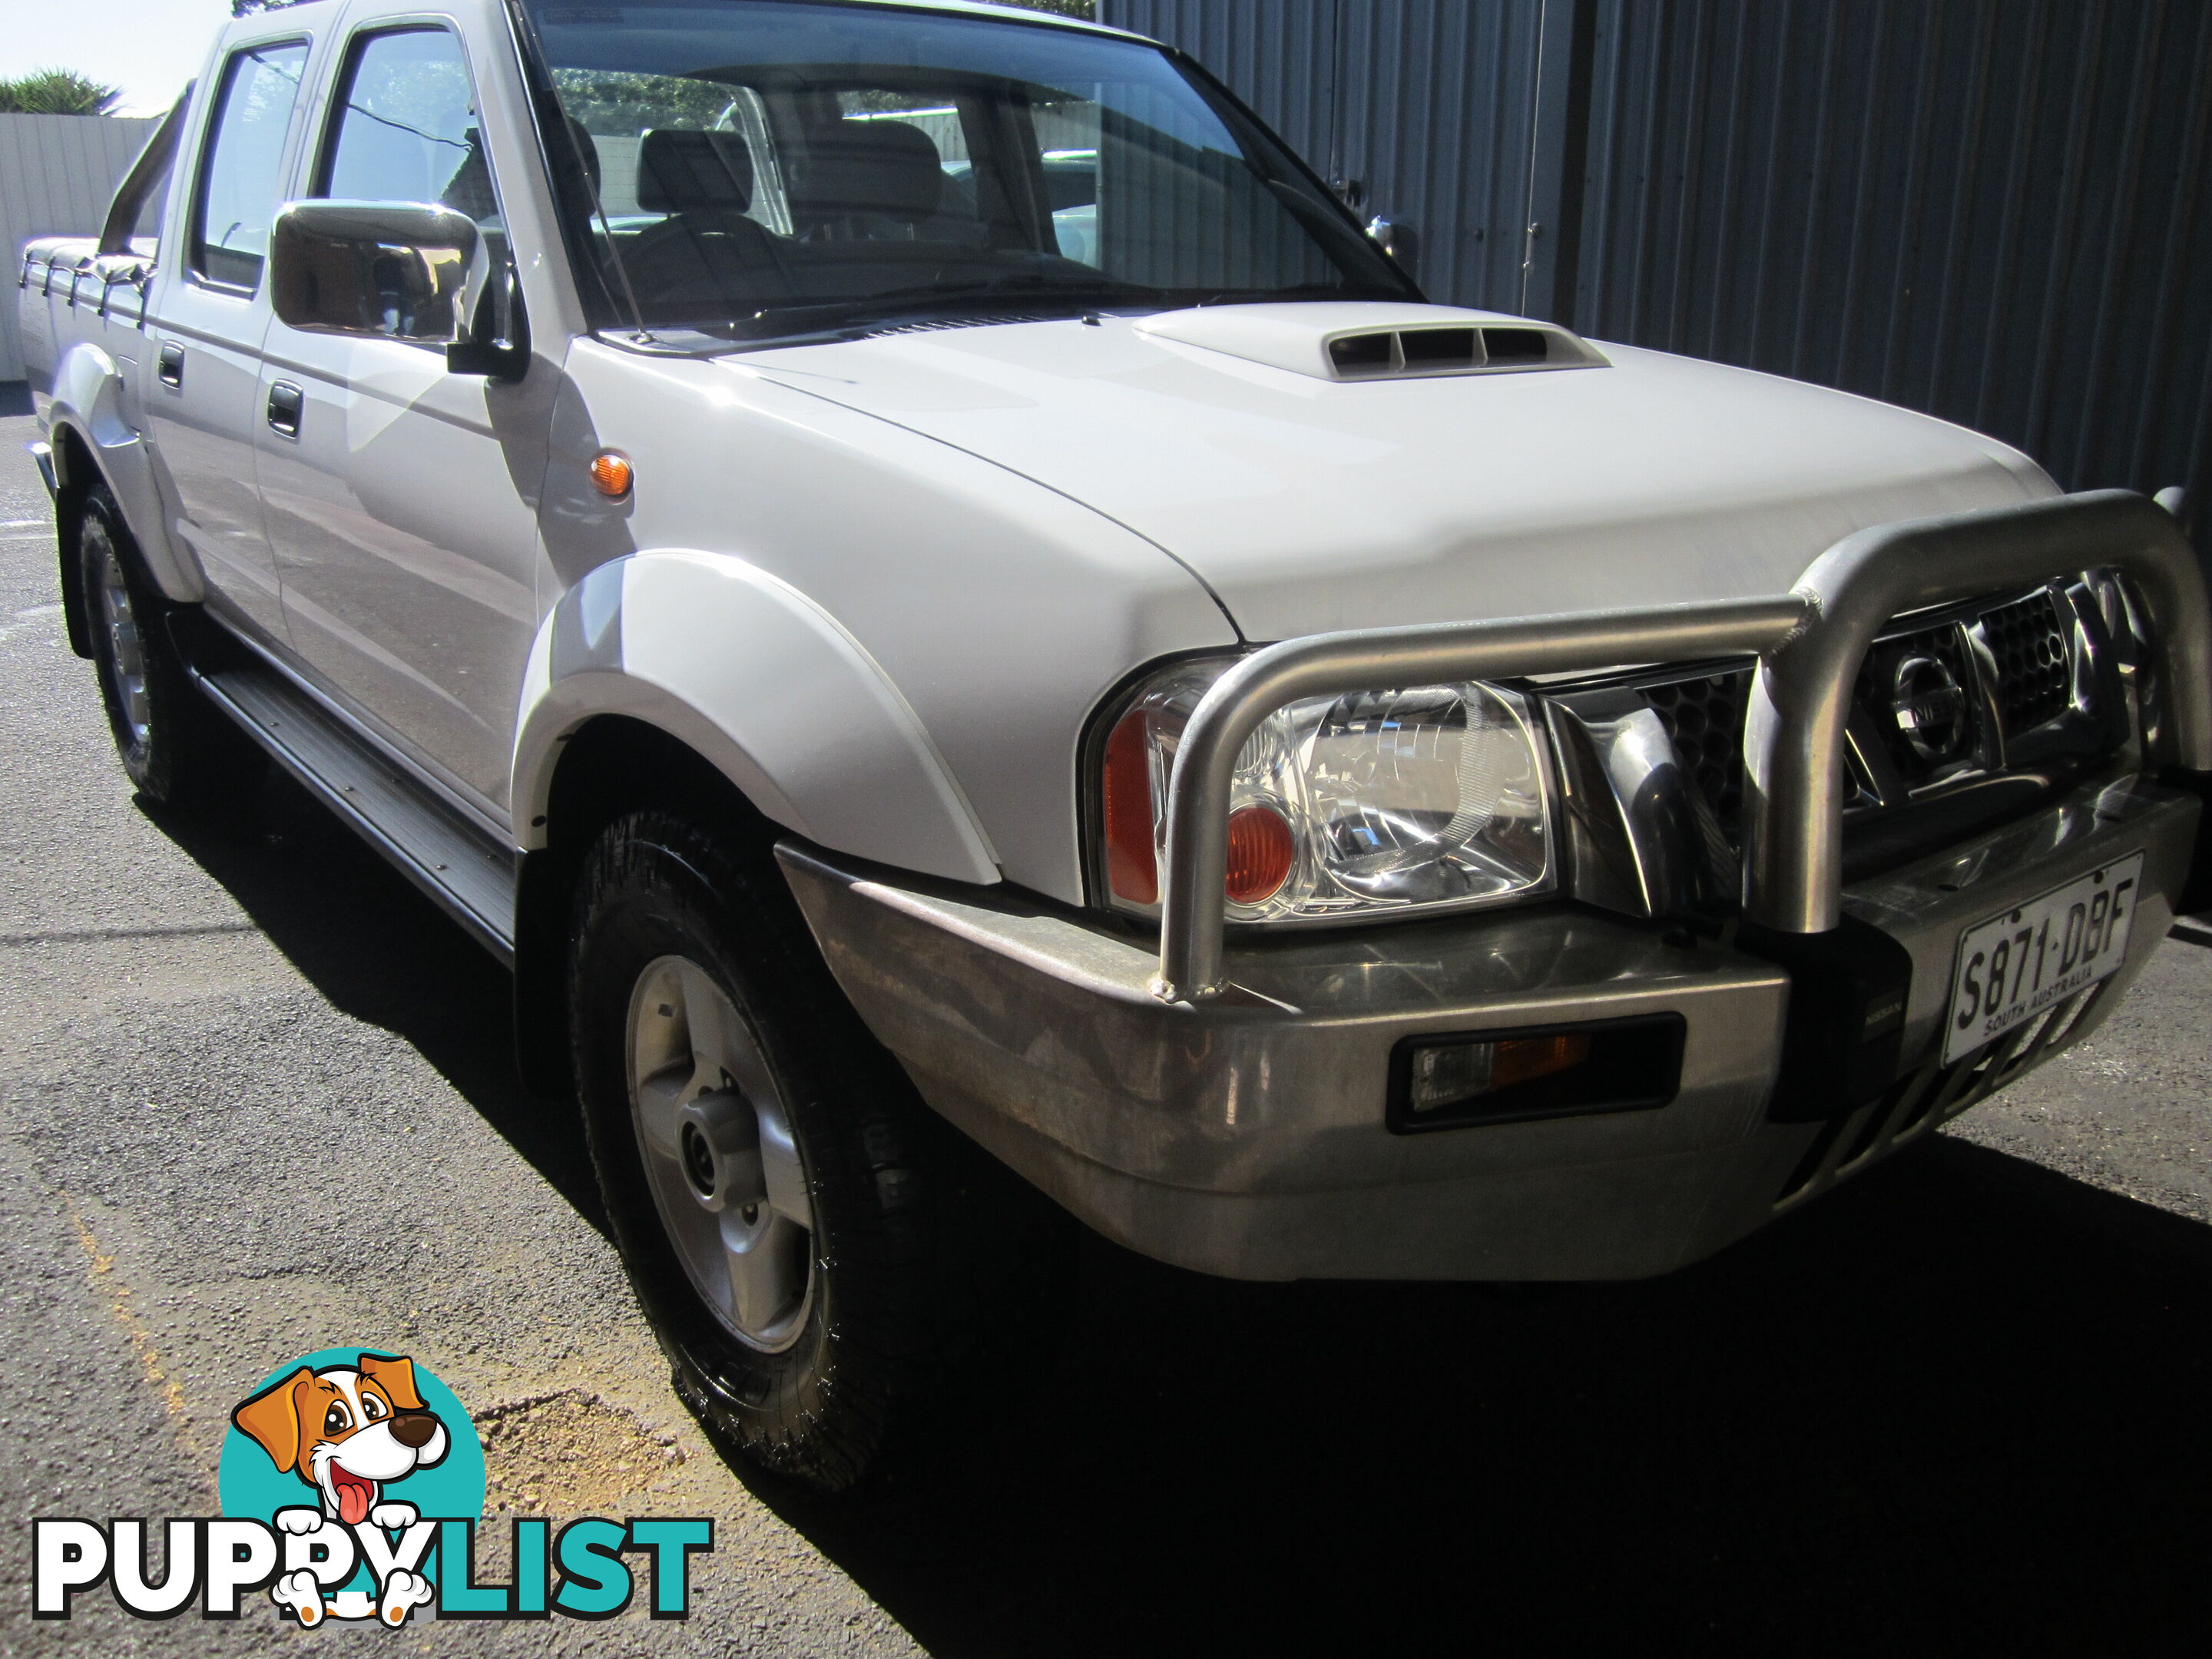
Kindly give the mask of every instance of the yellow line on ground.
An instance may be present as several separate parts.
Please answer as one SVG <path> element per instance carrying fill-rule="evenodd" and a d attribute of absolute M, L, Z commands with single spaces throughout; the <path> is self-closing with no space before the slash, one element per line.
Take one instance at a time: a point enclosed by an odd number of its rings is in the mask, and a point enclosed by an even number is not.
<path fill-rule="evenodd" d="M 146 1324 L 131 1303 L 131 1289 L 115 1271 L 113 1255 L 104 1252 L 74 1196 L 64 1188 L 60 1194 L 69 1209 L 88 1260 L 92 1282 L 127 1335 L 149 1382 L 155 1389 L 183 1445 L 196 1467 L 204 1469 L 205 1461 L 192 1436 L 185 1398 L 179 1383 L 169 1374 Z"/>

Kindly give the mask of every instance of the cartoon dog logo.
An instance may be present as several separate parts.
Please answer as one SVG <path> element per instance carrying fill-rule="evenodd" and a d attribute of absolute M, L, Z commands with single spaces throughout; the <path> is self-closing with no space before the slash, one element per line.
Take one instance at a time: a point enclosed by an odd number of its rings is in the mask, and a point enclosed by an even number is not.
<path fill-rule="evenodd" d="M 445 1425 L 423 1405 L 410 1358 L 363 1352 L 355 1366 L 301 1367 L 246 1401 L 233 1412 L 233 1423 L 266 1452 L 280 1474 L 294 1474 L 319 1495 L 319 1505 L 280 1509 L 274 1518 L 280 1531 L 305 1536 L 333 1522 L 349 1529 L 367 1522 L 383 1531 L 403 1531 L 418 1521 L 416 1505 L 385 1497 L 387 1487 L 444 1460 L 451 1443 Z M 317 1624 L 326 1612 L 344 1618 L 368 1616 L 370 1607 L 352 1607 L 356 1593 L 325 1599 L 312 1571 L 288 1573 L 271 1588 L 271 1598 L 297 1613 L 302 1624 Z M 418 1573 L 397 1569 L 386 1574 L 373 1608 L 387 1624 L 403 1623 L 410 1607 L 429 1597 L 431 1589 Z"/>

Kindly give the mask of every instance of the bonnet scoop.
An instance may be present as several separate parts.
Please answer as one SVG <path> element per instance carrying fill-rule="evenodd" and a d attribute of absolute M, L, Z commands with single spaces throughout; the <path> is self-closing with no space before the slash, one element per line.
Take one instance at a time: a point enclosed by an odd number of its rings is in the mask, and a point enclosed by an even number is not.
<path fill-rule="evenodd" d="M 1499 313 L 1437 306 L 1366 302 L 1315 302 L 1217 306 L 1172 311 L 1139 319 L 1133 326 L 1141 334 L 1322 380 L 1346 382 L 1610 367 L 1607 359 L 1573 333 L 1555 325 Z"/>

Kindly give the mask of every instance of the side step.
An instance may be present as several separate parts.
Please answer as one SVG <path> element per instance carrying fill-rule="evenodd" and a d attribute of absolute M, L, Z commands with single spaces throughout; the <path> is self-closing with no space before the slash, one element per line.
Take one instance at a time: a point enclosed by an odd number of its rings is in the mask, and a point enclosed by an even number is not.
<path fill-rule="evenodd" d="M 197 675 L 203 690 L 313 794 L 325 803 L 504 964 L 514 965 L 518 875 L 516 855 L 429 795 L 290 682 L 268 666 L 249 662 Z"/>

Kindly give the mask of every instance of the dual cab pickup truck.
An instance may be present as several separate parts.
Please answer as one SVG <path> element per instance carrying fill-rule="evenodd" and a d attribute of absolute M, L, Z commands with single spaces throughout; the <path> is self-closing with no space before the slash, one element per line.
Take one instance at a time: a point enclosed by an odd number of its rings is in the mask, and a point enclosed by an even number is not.
<path fill-rule="evenodd" d="M 514 969 L 521 1063 L 548 1099 L 579 1102 L 622 1251 L 686 1399 L 728 1445 L 825 1487 L 852 1483 L 940 1381 L 985 1366 L 997 1291 L 1020 1279 L 1035 1192 L 1137 1251 L 1223 1276 L 1544 1279 L 1651 1276 L 1704 1257 L 1911 1143 L 2097 1028 L 2207 875 L 2201 811 L 2212 765 L 2212 638 L 2199 567 L 2168 510 L 2121 491 L 2065 496 L 2021 453 L 1936 420 L 1785 380 L 1582 338 L 1557 324 L 1431 304 L 1307 168 L 1194 62 L 1109 28 L 947 0 L 313 0 L 236 20 L 125 183 L 100 240 L 34 243 L 19 273 L 71 641 L 95 664 L 125 768 L 146 798 L 222 805 L 272 756 Z"/>

